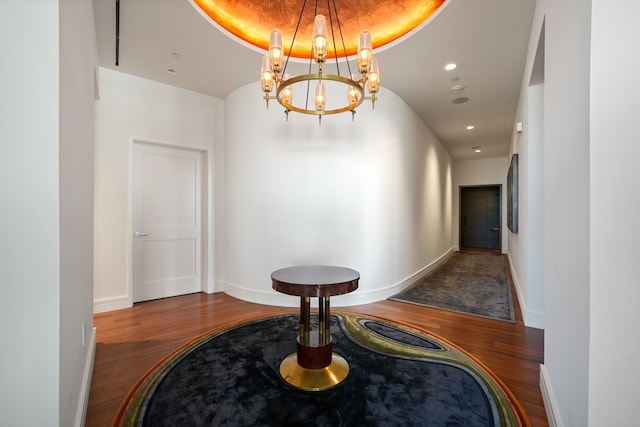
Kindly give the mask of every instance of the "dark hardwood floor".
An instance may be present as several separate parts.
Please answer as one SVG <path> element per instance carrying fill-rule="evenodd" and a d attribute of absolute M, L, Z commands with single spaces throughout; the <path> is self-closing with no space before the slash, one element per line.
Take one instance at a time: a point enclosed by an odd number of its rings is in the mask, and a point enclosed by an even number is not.
<path fill-rule="evenodd" d="M 125 395 L 138 379 L 161 359 L 175 349 L 195 337 L 217 326 L 265 314 L 286 311 L 297 312 L 297 308 L 287 309 L 244 302 L 222 293 L 210 295 L 199 293 L 137 304 L 132 308 L 94 315 L 94 324 L 97 329 L 97 347 L 86 422 L 87 427 L 108 425 Z M 370 314 L 411 324 L 427 329 L 459 346 L 473 355 L 495 373 L 509 388 L 521 403 L 534 427 L 548 425 L 539 387 L 539 366 L 543 361 L 543 330 L 524 327 L 516 299 L 517 324 L 455 313 L 387 300 L 365 305 L 334 308 Z"/>

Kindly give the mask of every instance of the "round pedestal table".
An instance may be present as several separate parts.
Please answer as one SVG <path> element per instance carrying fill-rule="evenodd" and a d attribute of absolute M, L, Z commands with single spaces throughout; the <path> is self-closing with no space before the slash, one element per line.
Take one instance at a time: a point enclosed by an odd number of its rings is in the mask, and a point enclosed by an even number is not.
<path fill-rule="evenodd" d="M 348 293 L 357 289 L 360 276 L 358 272 L 352 269 L 338 266 L 312 265 L 289 267 L 274 271 L 271 275 L 273 289 L 279 292 L 300 297 L 300 324 L 296 352 L 286 357 L 280 365 L 280 374 L 285 381 L 296 388 L 309 391 L 317 391 L 324 390 L 337 386 L 348 376 L 349 366 L 346 360 L 338 354 L 333 352 L 330 330 L 330 297 Z M 318 298 L 318 330 L 314 334 L 311 328 L 311 298 Z"/>

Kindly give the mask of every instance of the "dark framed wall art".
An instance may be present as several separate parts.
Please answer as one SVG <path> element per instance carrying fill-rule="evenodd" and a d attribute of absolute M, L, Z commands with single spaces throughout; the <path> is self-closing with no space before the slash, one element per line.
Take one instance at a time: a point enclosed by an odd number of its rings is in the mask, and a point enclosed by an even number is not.
<path fill-rule="evenodd" d="M 518 233 L 518 154 L 513 154 L 511 160 L 508 172 L 507 181 L 507 227 L 514 233 Z"/>

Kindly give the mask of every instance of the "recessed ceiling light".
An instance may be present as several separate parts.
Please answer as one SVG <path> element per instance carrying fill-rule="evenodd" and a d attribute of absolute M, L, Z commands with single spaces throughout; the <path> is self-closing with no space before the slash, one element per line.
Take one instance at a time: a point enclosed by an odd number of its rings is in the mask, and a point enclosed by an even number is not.
<path fill-rule="evenodd" d="M 474 125 L 469 125 L 465 127 L 467 128 L 465 129 L 469 130 L 473 130 L 475 128 Z"/>
<path fill-rule="evenodd" d="M 176 74 L 176 70 L 171 68 L 168 68 L 167 71 L 168 74 L 174 75 Z"/>
<path fill-rule="evenodd" d="M 181 54 L 177 52 L 173 52 L 172 54 L 171 52 L 171 56 L 175 59 L 181 59 L 182 57 L 182 55 Z"/>
<path fill-rule="evenodd" d="M 452 100 L 451 102 L 455 104 L 459 104 L 467 102 L 470 99 L 466 97 L 460 97 Z"/>
<path fill-rule="evenodd" d="M 473 152 L 480 153 L 481 151 L 481 146 L 475 146 L 471 148 L 475 151 Z"/>
<path fill-rule="evenodd" d="M 452 92 L 457 93 L 462 92 L 465 88 L 466 87 L 462 84 L 455 84 L 450 88 Z"/>
<path fill-rule="evenodd" d="M 457 65 L 454 63 L 450 63 L 445 65 L 445 70 L 450 71 L 456 69 Z"/>

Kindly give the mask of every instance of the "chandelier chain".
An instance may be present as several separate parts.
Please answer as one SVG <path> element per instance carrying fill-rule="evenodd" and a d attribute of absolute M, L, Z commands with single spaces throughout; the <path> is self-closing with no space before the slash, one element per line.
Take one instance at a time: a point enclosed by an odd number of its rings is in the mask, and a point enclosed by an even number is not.
<path fill-rule="evenodd" d="M 298 20 L 295 29 L 290 46 L 289 51 L 289 55 L 287 55 L 284 66 L 282 72 L 283 76 L 286 71 L 287 66 L 292 52 L 296 37 L 297 36 L 301 21 L 302 21 L 304 11 L 306 7 L 307 0 L 304 0 Z M 317 0 L 316 1 L 316 6 L 317 4 Z"/>
<path fill-rule="evenodd" d="M 344 37 L 335 0 L 331 0 L 335 14 L 335 18 L 337 25 L 340 38 L 342 45 L 343 53 L 344 57 L 348 58 L 345 41 L 344 42 Z M 331 25 L 332 36 L 333 40 L 335 61 L 336 62 L 337 74 L 340 75 L 340 69 L 338 65 L 338 55 L 336 43 L 334 34 L 333 25 Z M 352 74 L 349 61 L 348 59 L 344 62 L 346 62 L 348 73 L 347 77 L 351 77 Z M 329 0 L 327 0 L 327 6 L 329 10 L 330 22 L 333 22 L 333 18 L 331 15 L 331 10 L 329 6 Z"/>

